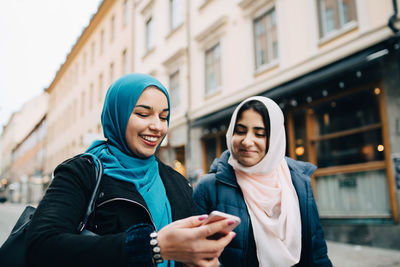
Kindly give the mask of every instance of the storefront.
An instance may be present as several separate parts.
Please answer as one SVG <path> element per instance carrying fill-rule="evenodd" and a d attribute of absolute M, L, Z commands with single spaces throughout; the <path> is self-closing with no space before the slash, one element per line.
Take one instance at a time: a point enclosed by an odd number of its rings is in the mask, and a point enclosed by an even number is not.
<path fill-rule="evenodd" d="M 285 116 L 287 140 L 287 155 L 295 159 L 312 162 L 319 167 L 312 178 L 314 193 L 327 235 L 334 237 L 339 225 L 379 225 L 386 224 L 398 225 L 398 197 L 400 188 L 396 188 L 394 158 L 400 151 L 400 91 L 397 87 L 400 83 L 399 46 L 395 39 L 390 39 L 311 73 L 267 91 L 262 94 L 275 100 L 283 109 Z M 203 167 L 206 172 L 214 159 L 226 149 L 225 136 L 230 117 L 236 105 L 195 121 L 193 126 L 201 128 L 202 138 Z"/>

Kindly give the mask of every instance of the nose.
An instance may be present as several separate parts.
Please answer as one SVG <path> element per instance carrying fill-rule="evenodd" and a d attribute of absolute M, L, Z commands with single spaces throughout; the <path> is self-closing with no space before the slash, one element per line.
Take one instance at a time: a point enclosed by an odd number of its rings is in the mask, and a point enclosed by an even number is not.
<path fill-rule="evenodd" d="M 245 146 L 250 146 L 254 144 L 253 137 L 250 133 L 247 133 L 243 140 L 242 139 L 242 144 Z"/>
<path fill-rule="evenodd" d="M 154 118 L 151 122 L 149 126 L 150 129 L 156 131 L 160 131 L 162 128 L 162 123 L 160 119 L 161 118 L 155 117 L 157 118 Z"/>

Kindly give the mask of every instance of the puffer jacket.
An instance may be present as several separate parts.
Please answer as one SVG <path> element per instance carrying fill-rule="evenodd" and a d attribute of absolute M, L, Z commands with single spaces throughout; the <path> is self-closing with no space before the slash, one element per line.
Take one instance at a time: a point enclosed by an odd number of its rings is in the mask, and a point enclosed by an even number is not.
<path fill-rule="evenodd" d="M 223 266 L 230 267 L 247 267 L 258 266 L 256 249 L 250 217 L 240 188 L 237 182 L 233 168 L 228 163 L 229 151 L 225 151 L 219 159 L 214 160 L 210 172 L 201 178 L 194 189 L 194 199 L 199 212 L 204 214 L 209 213 L 213 210 L 217 210 L 235 215 L 241 218 L 241 224 L 234 230 L 237 235 L 225 249 L 220 257 L 220 261 Z M 302 246 L 300 262 L 296 266 L 302 267 L 325 266 L 332 266 L 327 254 L 327 248 L 311 186 L 310 175 L 315 171 L 316 167 L 309 163 L 298 161 L 288 158 L 286 158 L 291 175 L 292 181 L 298 196 L 300 206 L 302 229 Z"/>
<path fill-rule="evenodd" d="M 89 220 L 88 229 L 98 234 L 98 236 L 83 236 L 77 234 L 77 226 L 82 219 L 95 185 L 95 163 L 87 158 L 75 157 L 60 164 L 54 171 L 54 178 L 45 195 L 39 204 L 27 233 L 27 260 L 29 266 L 153 266 L 149 235 L 155 228 L 146 204 L 144 200 L 133 184 L 119 180 L 103 175 L 94 213 Z M 173 221 L 185 218 L 195 214 L 196 210 L 192 198 L 192 189 L 184 177 L 158 160 L 160 175 L 163 181 L 171 207 Z M 178 262 L 175 266 L 182 266 Z"/>

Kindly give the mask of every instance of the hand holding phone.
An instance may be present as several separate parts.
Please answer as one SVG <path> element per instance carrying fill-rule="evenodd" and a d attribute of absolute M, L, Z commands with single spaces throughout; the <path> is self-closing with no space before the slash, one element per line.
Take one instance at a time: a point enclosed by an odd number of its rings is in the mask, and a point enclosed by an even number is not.
<path fill-rule="evenodd" d="M 234 222 L 232 224 L 228 225 L 222 230 L 218 233 L 210 237 L 210 239 L 217 239 L 222 236 L 227 234 L 240 224 L 241 220 L 239 217 L 229 214 L 219 211 L 212 211 L 209 215 L 207 219 L 203 222 L 203 225 L 226 219 L 230 219 Z"/>

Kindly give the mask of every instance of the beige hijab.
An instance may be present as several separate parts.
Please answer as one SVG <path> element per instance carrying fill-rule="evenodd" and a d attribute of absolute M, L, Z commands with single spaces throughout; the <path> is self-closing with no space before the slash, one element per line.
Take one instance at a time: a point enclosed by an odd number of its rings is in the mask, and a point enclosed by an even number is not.
<path fill-rule="evenodd" d="M 259 264 L 263 267 L 285 267 L 292 266 L 299 262 L 301 250 L 301 219 L 298 198 L 292 182 L 288 166 L 284 157 L 286 145 L 284 122 L 283 113 L 277 104 L 269 98 L 258 96 L 245 99 L 234 111 L 226 136 L 228 149 L 231 153 L 228 163 L 232 166 L 235 172 L 238 183 L 242 191 L 251 219 L 256 245 Z M 270 139 L 268 151 L 264 158 L 254 166 L 246 167 L 240 164 L 233 156 L 232 151 L 232 139 L 238 111 L 243 104 L 252 100 L 257 100 L 263 103 L 266 107 L 268 111 L 270 119 Z"/>

